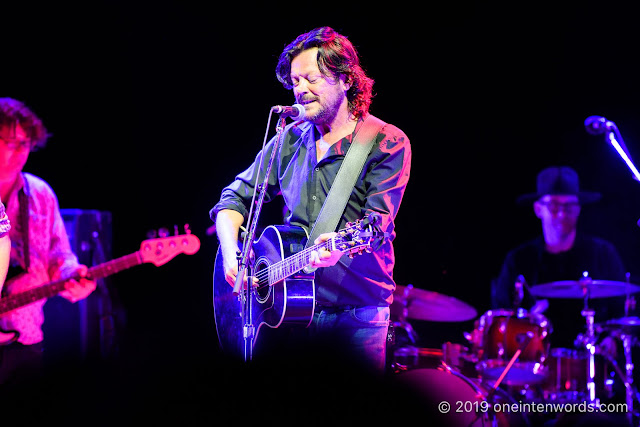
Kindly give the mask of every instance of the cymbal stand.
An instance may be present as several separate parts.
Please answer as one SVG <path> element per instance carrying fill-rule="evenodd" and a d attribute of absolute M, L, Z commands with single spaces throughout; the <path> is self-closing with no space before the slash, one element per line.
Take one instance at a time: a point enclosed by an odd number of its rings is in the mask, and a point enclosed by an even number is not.
<path fill-rule="evenodd" d="M 587 286 L 583 287 L 584 297 L 584 308 L 581 312 L 582 316 L 585 317 L 586 325 L 586 329 L 585 346 L 589 354 L 587 370 L 587 384 L 588 398 L 590 403 L 597 403 L 595 392 L 595 353 L 596 349 L 595 342 L 595 333 L 594 328 L 595 310 L 588 307 L 589 291 Z M 586 272 L 585 275 L 581 281 L 588 285 L 591 281 Z"/>
<path fill-rule="evenodd" d="M 633 384 L 633 365 L 631 352 L 632 344 L 631 340 L 634 337 L 623 331 L 619 334 L 615 334 L 614 336 L 622 341 L 624 351 L 625 363 L 625 373 L 621 370 L 616 359 L 608 352 L 599 351 L 599 352 L 611 365 L 616 373 L 624 382 L 623 384 L 625 388 L 625 402 L 628 408 L 627 413 L 629 419 L 630 425 L 638 425 L 633 423 L 633 418 L 638 415 L 638 411 L 634 410 L 634 399 L 640 403 L 640 399 L 638 396 L 638 392 Z"/>
<path fill-rule="evenodd" d="M 408 284 L 404 290 L 403 294 L 401 315 L 399 317 L 397 321 L 393 322 L 393 326 L 396 328 L 401 328 L 405 330 L 409 339 L 413 343 L 411 344 L 416 344 L 419 337 L 407 319 L 408 319 L 409 305 L 411 304 L 410 297 L 411 291 L 414 285 Z"/>
<path fill-rule="evenodd" d="M 625 401 L 627 405 L 627 412 L 631 423 L 634 412 L 634 400 L 633 377 L 633 370 L 634 368 L 631 351 L 631 336 L 627 332 L 623 332 L 620 337 L 622 341 L 625 360 L 625 375 L 624 379 L 625 391 Z"/>
<path fill-rule="evenodd" d="M 588 352 L 589 356 L 587 370 L 587 384 L 588 398 L 590 403 L 596 403 L 595 388 L 595 352 L 596 348 L 595 343 L 594 322 L 595 314 L 595 310 L 586 307 L 581 313 L 582 315 L 586 319 L 587 331 L 585 338 L 585 346 Z"/>

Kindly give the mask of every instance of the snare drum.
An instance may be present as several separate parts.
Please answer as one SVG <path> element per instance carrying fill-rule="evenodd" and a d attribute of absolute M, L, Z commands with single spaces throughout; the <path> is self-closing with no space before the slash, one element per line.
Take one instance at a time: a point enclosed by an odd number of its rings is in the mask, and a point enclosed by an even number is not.
<path fill-rule="evenodd" d="M 487 311 L 477 322 L 475 335 L 479 341 L 477 345 L 477 355 L 478 359 L 477 370 L 481 377 L 491 380 L 497 380 L 502 374 L 504 370 L 521 345 L 522 340 L 530 333 L 534 336 L 526 346 L 501 382 L 508 385 L 524 385 L 541 383 L 546 377 L 545 362 L 548 355 L 550 343 L 549 338 L 552 328 L 546 317 L 541 314 L 531 314 L 522 309 L 516 310 L 498 309 Z"/>

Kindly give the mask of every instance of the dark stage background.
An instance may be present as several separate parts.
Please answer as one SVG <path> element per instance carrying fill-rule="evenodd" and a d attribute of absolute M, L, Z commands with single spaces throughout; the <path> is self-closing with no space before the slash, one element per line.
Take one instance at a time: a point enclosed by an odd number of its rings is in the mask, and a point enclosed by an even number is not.
<path fill-rule="evenodd" d="M 236 173 L 248 166 L 262 143 L 270 105 L 293 103 L 292 96 L 276 80 L 274 71 L 278 54 L 297 34 L 327 24 L 349 37 L 358 48 L 365 68 L 376 81 L 372 113 L 404 130 L 413 144 L 412 176 L 397 218 L 396 282 L 453 296 L 473 305 L 480 314 L 489 309 L 489 286 L 509 248 L 539 233 L 539 224 L 531 210 L 515 206 L 516 196 L 535 190 L 536 172 L 550 165 L 569 164 L 578 170 L 583 188 L 604 193 L 600 204 L 583 208 L 582 229 L 615 242 L 635 283 L 640 283 L 640 196 L 640 185 L 604 137 L 587 135 L 582 124 L 587 115 L 602 115 L 616 123 L 633 158 L 640 159 L 638 27 L 633 8 L 598 2 L 526 6 L 449 3 L 403 5 L 395 1 L 393 7 L 337 6 L 335 14 L 322 11 L 329 5 L 252 5 L 242 2 L 214 6 L 191 1 L 96 1 L 75 5 L 24 2 L 3 6 L 2 95 L 23 100 L 39 114 L 53 135 L 44 151 L 33 153 L 25 170 L 45 178 L 56 191 L 61 207 L 112 212 L 113 257 L 137 251 L 149 230 L 188 223 L 203 245 L 195 256 L 180 255 L 164 266 L 142 265 L 112 277 L 112 286 L 124 318 L 120 335 L 125 379 L 100 389 L 104 396 L 137 393 L 136 384 L 161 385 L 177 377 L 212 381 L 205 376 L 227 368 L 219 359 L 212 307 L 211 277 L 217 241 L 205 231 L 212 225 L 207 213 Z M 446 340 L 463 342 L 462 333 L 473 325 L 414 322 L 425 343 L 435 346 Z M 279 205 L 267 208 L 263 222 L 274 222 Z"/>

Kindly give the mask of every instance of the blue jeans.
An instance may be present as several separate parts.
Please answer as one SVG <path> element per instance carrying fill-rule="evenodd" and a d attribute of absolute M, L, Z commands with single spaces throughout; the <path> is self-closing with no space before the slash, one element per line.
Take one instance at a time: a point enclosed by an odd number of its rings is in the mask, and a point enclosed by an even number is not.
<path fill-rule="evenodd" d="M 334 351 L 346 357 L 364 369 L 372 370 L 376 373 L 383 374 L 386 367 L 386 347 L 390 313 L 389 307 L 367 306 L 359 307 L 344 306 L 340 307 L 316 307 L 312 323 L 309 327 L 312 337 L 319 338 L 325 343 L 332 346 Z"/>

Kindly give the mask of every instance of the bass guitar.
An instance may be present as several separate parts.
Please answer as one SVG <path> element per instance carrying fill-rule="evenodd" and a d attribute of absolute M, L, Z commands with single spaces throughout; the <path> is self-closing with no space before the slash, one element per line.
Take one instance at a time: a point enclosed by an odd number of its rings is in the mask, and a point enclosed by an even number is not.
<path fill-rule="evenodd" d="M 285 324 L 298 325 L 306 327 L 312 322 L 315 305 L 315 291 L 314 274 L 305 272 L 305 267 L 310 265 L 311 252 L 325 248 L 330 251 L 339 250 L 351 257 L 375 250 L 383 243 L 385 236 L 377 224 L 380 216 L 373 212 L 362 219 L 349 223 L 332 238 L 322 243 L 305 248 L 308 236 L 305 229 L 293 226 L 273 225 L 266 228 L 258 239 L 253 242 L 252 255 L 249 260 L 248 273 L 259 280 L 257 285 L 234 294 L 233 287 L 226 281 L 223 263 L 223 257 L 219 247 L 216 255 L 213 278 L 213 301 L 215 322 L 219 341 L 222 349 L 232 355 L 242 357 L 246 354 L 245 335 L 249 332 L 250 345 L 255 347 L 261 327 L 277 328 Z M 250 307 L 247 313 L 248 323 L 242 316 L 245 307 Z M 253 330 L 247 332 L 247 326 Z"/>
<path fill-rule="evenodd" d="M 200 247 L 200 241 L 198 237 L 188 232 L 187 234 L 164 237 L 146 240 L 141 243 L 140 250 L 133 253 L 92 267 L 88 269 L 87 278 L 95 280 L 103 278 L 140 264 L 151 263 L 157 266 L 163 265 L 181 253 L 191 255 L 197 253 Z M 0 299 L 0 317 L 10 312 L 45 298 L 53 297 L 65 289 L 65 284 L 69 279 L 65 278 L 43 284 L 21 292 L 9 295 Z M 15 331 L 0 331 L 0 345 L 10 344 L 18 338 L 19 333 Z"/>

